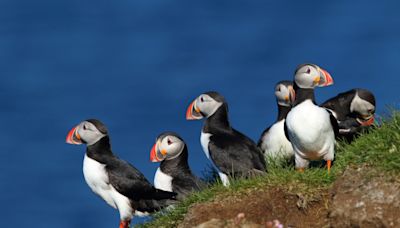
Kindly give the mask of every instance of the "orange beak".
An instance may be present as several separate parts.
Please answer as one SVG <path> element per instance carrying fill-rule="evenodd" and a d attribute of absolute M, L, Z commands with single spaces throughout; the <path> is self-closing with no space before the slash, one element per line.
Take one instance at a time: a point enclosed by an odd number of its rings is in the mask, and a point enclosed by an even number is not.
<path fill-rule="evenodd" d="M 156 152 L 156 147 L 157 143 L 155 143 L 152 148 L 150 154 L 150 161 L 153 162 L 159 162 L 162 160 L 158 159 Z"/>
<path fill-rule="evenodd" d="M 66 138 L 66 143 L 71 144 L 75 144 L 77 145 L 82 144 L 82 141 L 80 136 L 77 131 L 78 130 L 78 126 L 75 127 L 69 131 L 69 132 Z"/>
<path fill-rule="evenodd" d="M 374 122 L 375 120 L 373 115 L 372 117 L 367 120 L 360 123 L 362 126 L 371 126 Z"/>
<path fill-rule="evenodd" d="M 201 114 L 199 109 L 195 107 L 195 104 L 196 100 L 192 102 L 189 106 L 186 112 L 186 119 L 189 120 L 196 120 L 201 119 L 204 117 Z"/>
<path fill-rule="evenodd" d="M 324 80 L 320 80 L 320 82 L 319 86 L 322 87 L 328 86 L 333 84 L 334 82 L 332 76 L 325 70 L 321 68 L 320 67 L 320 72 L 323 76 Z"/>

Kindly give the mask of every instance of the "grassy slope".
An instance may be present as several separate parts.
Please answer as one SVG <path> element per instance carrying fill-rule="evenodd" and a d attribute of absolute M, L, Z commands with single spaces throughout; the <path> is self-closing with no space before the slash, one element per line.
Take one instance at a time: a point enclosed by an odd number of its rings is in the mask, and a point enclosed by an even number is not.
<path fill-rule="evenodd" d="M 171 211 L 156 215 L 153 221 L 140 226 L 143 227 L 176 227 L 183 219 L 187 211 L 189 206 L 193 204 L 212 200 L 219 197 L 236 196 L 258 188 L 279 187 L 290 193 L 299 194 L 311 199 L 318 196 L 319 192 L 330 187 L 335 180 L 337 176 L 341 174 L 348 165 L 365 163 L 374 168 L 375 172 L 385 172 L 390 176 L 400 178 L 400 113 L 396 111 L 390 119 L 383 122 L 380 128 L 374 130 L 370 133 L 362 136 L 350 145 L 343 143 L 339 143 L 336 150 L 336 159 L 330 175 L 328 175 L 326 169 L 322 168 L 311 168 L 302 173 L 295 172 L 292 167 L 283 167 L 278 164 L 274 164 L 270 165 L 266 176 L 248 180 L 237 180 L 233 182 L 229 189 L 218 183 L 201 192 L 194 194 Z"/>

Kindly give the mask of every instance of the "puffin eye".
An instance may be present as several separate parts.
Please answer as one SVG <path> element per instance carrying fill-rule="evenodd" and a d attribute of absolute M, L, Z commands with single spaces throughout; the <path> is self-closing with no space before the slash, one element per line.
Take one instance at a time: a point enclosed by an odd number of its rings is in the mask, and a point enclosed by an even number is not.
<path fill-rule="evenodd" d="M 83 130 L 86 130 L 87 129 L 86 125 L 83 125 Z"/>
<path fill-rule="evenodd" d="M 311 70 L 309 67 L 306 72 L 308 74 L 310 74 Z"/>
<path fill-rule="evenodd" d="M 204 98 L 202 96 L 200 99 L 201 102 L 204 102 Z"/>
<path fill-rule="evenodd" d="M 169 146 L 170 145 L 172 144 L 172 141 L 168 138 L 167 142 Z"/>

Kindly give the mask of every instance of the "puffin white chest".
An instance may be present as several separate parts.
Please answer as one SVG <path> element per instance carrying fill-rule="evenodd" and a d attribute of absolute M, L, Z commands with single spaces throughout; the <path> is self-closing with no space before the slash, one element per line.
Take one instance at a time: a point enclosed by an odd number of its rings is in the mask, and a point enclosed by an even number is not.
<path fill-rule="evenodd" d="M 212 159 L 210 157 L 208 146 L 210 141 L 210 136 L 211 138 L 212 134 L 208 133 L 201 132 L 201 137 L 200 139 L 201 145 L 205 154 L 208 159 Z"/>
<path fill-rule="evenodd" d="M 321 156 L 320 152 L 325 152 L 326 150 L 334 140 L 334 133 L 330 121 L 329 113 L 325 109 L 313 104 L 311 100 L 306 100 L 292 109 L 289 113 L 286 119 L 286 123 L 288 130 L 290 140 L 295 150 L 304 153 L 308 153 L 310 156 L 302 155 L 306 157 L 313 156 L 309 159 L 317 159 L 317 157 Z"/>
<path fill-rule="evenodd" d="M 83 171 L 84 177 L 86 182 L 93 192 L 100 196 L 111 206 L 115 208 L 116 208 L 116 205 L 113 199 L 112 200 L 112 195 L 110 191 L 112 190 L 112 186 L 109 185 L 109 179 L 105 169 L 105 165 L 100 163 L 93 159 L 89 157 L 85 154 L 85 155 L 83 163 Z"/>
<path fill-rule="evenodd" d="M 108 204 L 114 208 L 119 210 L 121 220 L 131 219 L 134 213 L 130 203 L 130 199 L 120 193 L 109 183 L 109 179 L 105 169 L 105 165 L 96 161 L 97 160 L 92 159 L 85 154 L 83 165 L 83 172 L 86 183 L 88 184 L 92 191 L 98 195 L 105 200 Z"/>
<path fill-rule="evenodd" d="M 158 168 L 155 175 L 154 182 L 154 186 L 158 189 L 165 190 L 163 191 L 168 191 L 172 192 L 172 179 L 174 179 L 170 176 L 161 171 L 161 170 L 162 169 Z"/>
<path fill-rule="evenodd" d="M 293 149 L 291 144 L 287 139 L 284 132 L 284 124 L 285 120 L 281 120 L 273 125 L 271 127 L 267 133 L 265 134 L 261 140 L 261 148 L 264 153 L 264 154 L 273 157 L 285 156 L 283 157 L 292 156 L 293 154 Z"/>

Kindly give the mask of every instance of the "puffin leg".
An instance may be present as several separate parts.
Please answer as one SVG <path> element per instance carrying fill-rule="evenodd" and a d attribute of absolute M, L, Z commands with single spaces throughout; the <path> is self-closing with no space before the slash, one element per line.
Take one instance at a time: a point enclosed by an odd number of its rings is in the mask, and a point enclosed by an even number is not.
<path fill-rule="evenodd" d="M 332 161 L 331 160 L 327 160 L 327 166 L 328 174 L 330 174 L 331 167 L 331 163 Z"/>
<path fill-rule="evenodd" d="M 129 220 L 125 220 L 127 221 L 120 221 L 119 228 L 129 228 L 130 224 L 131 221 Z"/>
<path fill-rule="evenodd" d="M 309 165 L 309 161 L 303 158 L 298 154 L 300 153 L 295 151 L 295 167 L 298 172 L 303 173 L 306 167 L 307 168 Z"/>

